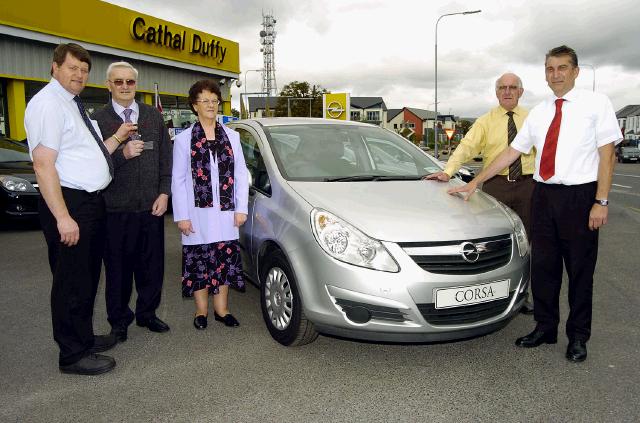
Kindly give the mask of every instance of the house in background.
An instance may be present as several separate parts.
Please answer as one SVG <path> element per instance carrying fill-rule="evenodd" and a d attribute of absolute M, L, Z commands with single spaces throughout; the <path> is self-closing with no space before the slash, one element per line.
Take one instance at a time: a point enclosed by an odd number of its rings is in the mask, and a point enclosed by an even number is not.
<path fill-rule="evenodd" d="M 390 109 L 387 113 L 388 119 L 386 128 L 393 130 L 407 138 L 415 141 L 419 141 L 423 140 L 426 133 L 426 129 L 429 127 L 433 128 L 435 112 L 423 109 L 405 107 L 401 109 Z"/>
<path fill-rule="evenodd" d="M 435 112 L 430 110 L 408 107 L 404 107 L 401 109 L 389 109 L 387 113 L 388 120 L 385 127 L 394 131 L 415 142 L 426 140 L 429 132 L 433 131 L 435 123 Z M 451 114 L 444 115 L 438 114 L 439 133 L 438 137 L 441 142 L 446 141 L 446 135 L 443 129 L 456 129 L 459 118 Z M 453 141 L 458 141 L 462 138 L 462 134 L 456 134 Z M 466 118 L 472 122 L 476 120 L 472 118 Z"/>
<path fill-rule="evenodd" d="M 368 123 L 380 126 L 385 127 L 387 116 L 387 108 L 382 97 L 350 97 L 351 116 L 351 120 Z M 249 118 L 254 118 L 271 117 L 275 116 L 275 109 L 280 99 L 286 99 L 286 97 L 270 96 L 272 97 L 248 97 Z"/>
<path fill-rule="evenodd" d="M 248 97 L 249 111 L 249 118 L 275 117 L 275 110 L 278 103 L 280 97 L 269 96 L 271 97 Z"/>
<path fill-rule="evenodd" d="M 617 119 L 625 140 L 640 140 L 640 105 L 627 105 L 617 112 L 616 113 Z"/>
<path fill-rule="evenodd" d="M 403 109 L 387 109 L 387 121 L 384 127 L 393 131 L 398 132 L 402 129 L 402 125 L 404 118 Z"/>
<path fill-rule="evenodd" d="M 351 119 L 353 121 L 363 122 L 385 127 L 387 122 L 387 108 L 382 97 L 350 97 Z"/>

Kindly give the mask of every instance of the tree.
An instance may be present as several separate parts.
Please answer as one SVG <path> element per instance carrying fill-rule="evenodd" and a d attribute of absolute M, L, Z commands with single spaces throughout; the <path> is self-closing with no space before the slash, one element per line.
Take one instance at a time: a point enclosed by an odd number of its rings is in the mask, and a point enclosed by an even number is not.
<path fill-rule="evenodd" d="M 237 109 L 233 108 L 231 110 L 232 117 L 233 116 L 237 118 L 241 117 L 240 116 L 240 112 Z"/>
<path fill-rule="evenodd" d="M 457 131 L 463 135 L 464 137 L 472 125 L 472 122 L 471 122 L 467 120 L 460 120 L 456 126 Z"/>
<path fill-rule="evenodd" d="M 276 116 L 288 116 L 288 106 L 290 105 L 291 116 L 306 117 L 323 117 L 322 104 L 322 97 L 324 93 L 328 93 L 328 91 L 319 85 L 312 85 L 308 82 L 304 81 L 293 81 L 284 86 L 279 95 L 280 97 L 276 106 Z"/>

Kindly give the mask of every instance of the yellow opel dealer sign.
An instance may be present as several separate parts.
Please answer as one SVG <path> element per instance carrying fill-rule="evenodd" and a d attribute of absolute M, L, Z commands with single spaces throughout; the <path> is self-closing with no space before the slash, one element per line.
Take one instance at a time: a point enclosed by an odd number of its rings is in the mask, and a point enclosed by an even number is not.
<path fill-rule="evenodd" d="M 349 93 L 329 93 L 323 95 L 323 116 L 325 119 L 346 120 L 350 120 L 350 97 Z"/>
<path fill-rule="evenodd" d="M 106 46 L 235 73 L 239 73 L 239 46 L 237 42 L 199 31 L 97 0 L 19 0 L 2 6 L 0 13 L 0 24 L 16 27 L 85 42 Z"/>

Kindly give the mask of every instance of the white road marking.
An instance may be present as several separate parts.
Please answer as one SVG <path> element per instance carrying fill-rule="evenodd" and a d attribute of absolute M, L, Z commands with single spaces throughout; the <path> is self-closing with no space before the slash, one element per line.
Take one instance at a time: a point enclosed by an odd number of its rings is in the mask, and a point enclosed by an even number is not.
<path fill-rule="evenodd" d="M 627 186 L 613 183 L 612 182 L 612 186 L 615 186 L 625 188 L 632 188 L 631 186 Z"/>
<path fill-rule="evenodd" d="M 628 195 L 636 197 L 640 197 L 640 194 L 632 192 L 615 189 L 610 190 L 611 193 L 616 193 L 621 194 Z"/>
<path fill-rule="evenodd" d="M 635 175 L 623 174 L 619 174 L 615 173 L 612 175 L 617 176 L 622 176 L 627 177 L 640 178 L 640 175 Z"/>

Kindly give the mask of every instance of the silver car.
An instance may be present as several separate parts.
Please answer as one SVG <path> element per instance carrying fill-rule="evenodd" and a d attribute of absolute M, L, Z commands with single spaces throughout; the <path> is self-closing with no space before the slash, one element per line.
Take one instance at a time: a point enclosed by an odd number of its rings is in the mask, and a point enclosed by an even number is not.
<path fill-rule="evenodd" d="M 313 341 L 321 333 L 368 340 L 408 342 L 454 340 L 488 333 L 506 325 L 522 305 L 529 280 L 528 240 L 521 221 L 513 211 L 485 194 L 474 195 L 468 202 L 446 193 L 448 187 L 463 183 L 455 178 L 448 183 L 422 180 L 422 176 L 442 169 L 437 161 L 394 133 L 368 124 L 308 118 L 272 118 L 232 122 L 229 126 L 239 132 L 246 161 L 252 177 L 249 201 L 249 217 L 240 234 L 245 271 L 260 287 L 260 299 L 264 321 L 273 338 L 284 345 L 302 345 Z"/>

